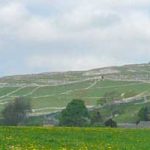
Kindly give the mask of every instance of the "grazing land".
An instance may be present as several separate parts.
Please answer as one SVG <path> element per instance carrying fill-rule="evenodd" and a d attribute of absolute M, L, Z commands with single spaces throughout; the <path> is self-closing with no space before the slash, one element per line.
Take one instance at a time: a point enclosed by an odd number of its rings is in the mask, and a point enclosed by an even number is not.
<path fill-rule="evenodd" d="M 148 150 L 150 146 L 149 140 L 150 138 L 150 130 L 148 129 L 122 129 L 88 128 L 57 128 L 49 127 L 39 128 L 31 127 L 33 128 L 19 127 L 1 127 L 0 130 L 0 149 L 5 150 Z"/>
<path fill-rule="evenodd" d="M 68 103 L 74 99 L 80 99 L 84 100 L 87 107 L 92 108 L 97 107 L 97 102 L 104 98 L 106 93 L 116 92 L 119 98 L 120 99 L 113 99 L 108 95 L 109 100 L 117 110 L 115 111 L 119 112 L 114 119 L 119 122 L 129 121 L 130 122 L 135 121 L 137 112 L 145 105 L 150 106 L 150 64 L 140 64 L 138 65 L 128 65 L 117 67 L 112 67 L 102 68 L 85 71 L 60 72 L 50 73 L 45 73 L 29 75 L 21 75 L 4 77 L 0 78 L 0 112 L 7 103 L 11 101 L 16 97 L 23 96 L 31 98 L 32 110 L 32 116 L 38 116 L 46 114 L 58 112 L 65 108 Z M 101 108 L 101 111 L 104 115 L 109 117 L 110 113 L 110 108 L 106 106 L 106 107 Z"/>

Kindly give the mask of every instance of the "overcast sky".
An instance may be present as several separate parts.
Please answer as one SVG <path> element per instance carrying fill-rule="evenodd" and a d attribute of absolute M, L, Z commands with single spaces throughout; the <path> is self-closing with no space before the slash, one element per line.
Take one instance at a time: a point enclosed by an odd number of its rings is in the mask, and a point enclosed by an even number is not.
<path fill-rule="evenodd" d="M 141 63 L 150 61 L 150 0 L 0 0 L 0 76 L 18 74 L 43 72 L 71 70 L 78 70 L 87 69 L 106 66 L 119 65 L 130 63 Z"/>

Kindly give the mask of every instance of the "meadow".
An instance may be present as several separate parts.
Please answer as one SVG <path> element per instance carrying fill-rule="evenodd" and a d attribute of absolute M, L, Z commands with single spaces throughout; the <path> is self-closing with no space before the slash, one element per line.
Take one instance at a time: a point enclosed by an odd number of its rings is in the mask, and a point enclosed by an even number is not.
<path fill-rule="evenodd" d="M 15 97 L 20 96 L 27 96 L 31 98 L 32 108 L 36 110 L 36 112 L 47 112 L 47 111 L 51 112 L 66 106 L 72 99 L 80 99 L 84 100 L 86 105 L 93 106 L 97 104 L 97 100 L 104 96 L 105 93 L 108 92 L 117 91 L 117 93 L 121 95 L 123 93 L 127 96 L 125 97 L 130 97 L 134 96 L 143 92 L 149 92 L 150 90 L 149 91 L 150 84 L 148 83 L 135 82 L 127 81 L 115 81 L 107 80 L 103 81 L 95 80 L 89 80 L 91 81 L 86 81 L 75 83 L 63 85 L 53 86 L 46 86 L 16 87 L 6 87 L 0 88 L 0 104 L 1 106 L 5 105 L 5 103 L 10 101 L 14 99 Z"/>
<path fill-rule="evenodd" d="M 150 141 L 149 143 L 150 135 L 150 130 L 148 129 L 120 129 L 98 128 L 74 128 L 40 127 L 41 128 L 33 127 L 0 127 L 0 149 L 3 150 L 149 150 L 150 148 Z"/>
<path fill-rule="evenodd" d="M 104 81 L 96 79 L 90 79 L 92 80 L 83 81 L 64 85 L 60 85 L 52 86 L 48 85 L 38 86 L 34 86 L 12 87 L 1 87 L 0 90 L 0 111 L 2 111 L 6 104 L 14 99 L 15 97 L 20 96 L 25 96 L 31 98 L 32 111 L 32 115 L 37 116 L 51 113 L 60 111 L 65 108 L 68 103 L 73 99 L 82 99 L 89 108 L 95 106 L 97 106 L 97 102 L 100 101 L 101 97 L 104 97 L 105 93 L 114 92 L 112 91 L 117 92 L 118 96 L 124 95 L 124 98 L 133 97 L 140 94 L 143 95 L 148 95 L 150 91 L 150 83 L 141 82 L 135 81 L 122 81 L 104 80 Z M 119 115 L 114 118 L 117 122 L 135 122 L 137 119 L 137 114 L 141 107 L 146 106 L 144 105 L 149 105 L 149 98 L 147 102 L 146 101 L 145 103 L 144 98 L 140 103 L 136 101 L 128 104 L 114 105 L 114 110 L 118 112 Z M 102 107 L 101 112 L 103 116 L 109 116 L 111 113 L 109 108 L 104 107 L 104 110 Z M 132 116 L 130 115 L 133 114 Z"/>
<path fill-rule="evenodd" d="M 38 86 L 34 86 L 12 87 L 1 87 L 0 90 L 0 112 L 2 111 L 6 104 L 14 99 L 15 97 L 20 96 L 26 96 L 30 98 L 31 98 L 32 112 L 31 116 L 38 116 L 51 113 L 54 112 L 54 113 L 60 111 L 65 108 L 68 103 L 73 99 L 82 99 L 89 108 L 92 106 L 97 106 L 97 102 L 108 92 L 112 92 L 114 91 L 118 93 L 116 94 L 120 95 L 124 94 L 124 98 L 133 97 L 142 93 L 147 95 L 150 91 L 150 85 L 149 83 L 130 81 L 122 81 L 104 80 L 104 81 L 96 79 L 90 79 L 92 80 L 83 81 L 64 85 L 60 85 L 52 86 L 48 85 Z M 137 101 L 128 104 L 114 105 L 114 110 L 118 112 L 118 116 L 115 116 L 114 120 L 121 123 L 127 122 L 135 122 L 137 119 L 137 114 L 141 107 L 145 106 L 146 105 L 150 105 L 149 100 L 145 103 L 143 99 L 138 105 L 136 105 Z M 105 107 L 100 110 L 102 115 L 105 117 L 109 117 L 111 113 L 109 108 Z M 0 117 L 1 119 L 1 115 L 0 113 Z"/>

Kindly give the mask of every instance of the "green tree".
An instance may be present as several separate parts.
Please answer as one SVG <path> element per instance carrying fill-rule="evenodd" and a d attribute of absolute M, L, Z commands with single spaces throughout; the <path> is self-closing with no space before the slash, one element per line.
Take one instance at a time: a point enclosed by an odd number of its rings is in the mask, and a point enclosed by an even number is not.
<path fill-rule="evenodd" d="M 149 119 L 148 114 L 149 116 L 149 111 L 147 107 L 143 107 L 143 109 L 142 107 L 138 113 L 139 120 L 144 121 L 148 121 Z"/>
<path fill-rule="evenodd" d="M 4 123 L 7 125 L 13 125 L 15 126 L 23 122 L 27 117 L 27 113 L 31 111 L 31 107 L 29 99 L 27 99 L 23 97 L 19 97 L 17 98 L 12 102 L 8 103 L 2 112 L 3 117 L 4 119 Z"/>
<path fill-rule="evenodd" d="M 97 125 L 102 124 L 103 120 L 103 119 L 99 110 L 95 110 L 91 112 L 91 124 L 93 125 Z"/>
<path fill-rule="evenodd" d="M 60 125 L 63 126 L 86 126 L 89 122 L 89 114 L 87 109 L 83 101 L 81 100 L 73 100 L 67 105 L 66 109 L 64 109 L 61 113 L 60 119 L 59 122 L 60 120 Z"/>

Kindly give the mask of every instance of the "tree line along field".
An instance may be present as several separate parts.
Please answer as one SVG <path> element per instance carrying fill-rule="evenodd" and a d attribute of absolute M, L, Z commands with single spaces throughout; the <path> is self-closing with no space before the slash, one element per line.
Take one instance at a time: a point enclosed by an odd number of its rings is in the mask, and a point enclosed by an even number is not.
<path fill-rule="evenodd" d="M 33 127 L 27 128 L 29 127 L 0 127 L 0 149 L 5 150 L 148 150 L 150 149 L 150 145 L 149 141 L 150 137 L 150 130 L 148 129 L 121 129 L 99 128 L 59 128 L 47 127 L 41 128 Z"/>

